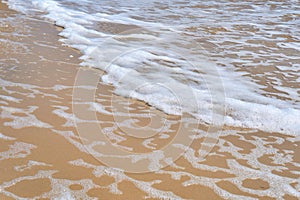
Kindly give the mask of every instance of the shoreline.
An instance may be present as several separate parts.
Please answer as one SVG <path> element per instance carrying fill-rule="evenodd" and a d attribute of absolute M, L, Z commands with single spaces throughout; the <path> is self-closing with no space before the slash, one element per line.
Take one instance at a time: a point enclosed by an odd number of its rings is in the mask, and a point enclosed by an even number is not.
<path fill-rule="evenodd" d="M 2 39 L 20 44 L 17 48 L 13 49 L 1 40 L 0 46 L 3 53 L 1 59 L 1 88 L 0 95 L 6 96 L 1 99 L 1 116 L 0 120 L 2 137 L 0 137 L 0 198 L 5 199 L 21 197 L 32 198 L 61 198 L 68 197 L 76 199 L 84 199 L 96 197 L 101 199 L 142 199 L 146 197 L 153 199 L 167 198 L 213 199 L 250 197 L 260 199 L 273 199 L 280 197 L 287 199 L 295 199 L 289 189 L 300 193 L 297 183 L 300 175 L 295 172 L 300 171 L 300 139 L 292 136 L 246 129 L 224 127 L 225 133 L 221 135 L 216 145 L 204 161 L 199 159 L 198 151 L 203 141 L 203 137 L 196 138 L 185 155 L 181 157 L 176 161 L 174 166 L 169 166 L 155 173 L 133 174 L 120 172 L 104 166 L 84 149 L 72 121 L 72 100 L 73 86 L 80 61 L 80 55 L 78 51 L 62 45 L 58 40 L 59 27 L 49 23 L 38 20 L 24 19 L 20 22 L 12 20 L 12 24 L 6 24 L 9 28 L 5 35 L 0 33 Z M 149 123 L 148 117 L 138 117 L 150 110 L 173 123 L 171 130 L 176 130 L 176 124 L 178 119 L 174 116 L 167 116 L 141 102 L 113 95 L 112 87 L 99 83 L 95 102 L 103 106 L 94 108 L 102 124 L 102 128 L 106 130 L 112 129 L 112 134 L 106 136 L 114 143 L 120 146 L 133 148 L 134 151 L 153 151 L 149 146 L 158 148 L 164 145 L 165 141 L 158 137 L 145 146 L 141 139 L 129 139 L 122 135 L 119 128 L 114 128 L 114 118 L 111 114 L 113 109 L 111 102 L 112 96 L 122 105 L 127 103 L 126 111 L 135 115 L 139 125 L 144 126 Z M 18 14 L 8 9 L 0 2 L 0 11 L 5 10 L 6 16 Z M 279 190 L 282 186 L 291 187 L 283 191 Z M 16 31 L 25 36 L 13 36 Z M 276 183 L 271 179 L 273 174 L 275 177 Z M 23 25 L 31 30 L 22 29 Z M 24 49 L 22 45 L 29 47 Z"/>

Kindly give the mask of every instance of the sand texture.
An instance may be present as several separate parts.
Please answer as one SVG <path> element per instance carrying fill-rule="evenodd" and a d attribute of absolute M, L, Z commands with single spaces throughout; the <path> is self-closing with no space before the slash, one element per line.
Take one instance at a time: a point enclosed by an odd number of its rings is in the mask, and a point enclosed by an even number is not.
<path fill-rule="evenodd" d="M 83 70 L 80 78 L 88 82 L 97 76 L 101 76 L 102 72 L 80 67 L 80 52 L 59 43 L 59 27 L 55 27 L 52 22 L 46 22 L 42 19 L 19 16 L 23 15 L 8 9 L 5 4 L 0 3 L 0 183 L 0 199 L 138 199 L 204 199 L 286 199 L 295 200 L 300 198 L 300 138 L 276 133 L 268 133 L 257 130 L 226 127 L 216 136 L 207 136 L 208 125 L 196 123 L 195 127 L 191 122 L 192 118 L 187 115 L 184 121 L 180 116 L 167 115 L 139 101 L 114 95 L 112 86 L 98 82 L 93 103 L 88 96 L 93 94 L 88 87 L 74 87 L 78 70 Z M 150 153 L 176 142 L 172 141 L 184 126 L 189 131 L 188 125 L 197 130 L 189 146 L 177 146 L 178 150 L 183 148 L 186 153 L 170 152 L 180 154 L 175 163 L 163 164 L 164 168 L 160 168 L 160 161 L 156 159 L 156 154 L 147 158 L 149 162 L 130 165 L 120 158 L 111 162 L 101 158 L 105 152 L 106 146 L 99 141 L 98 134 L 104 135 L 107 143 L 128 153 Z M 122 171 L 122 166 L 127 166 L 133 172 L 145 167 L 144 173 L 131 173 Z M 82 98 L 74 99 L 74 90 L 86 95 L 86 99 Z M 73 114 L 74 105 L 83 115 L 79 118 Z M 211 151 L 204 159 L 202 154 L 206 147 Z M 114 168 L 114 163 L 121 166 L 121 170 Z M 91 119 L 94 113 L 97 120 Z M 84 129 L 78 131 L 78 125 Z M 164 120 L 164 127 L 159 123 Z M 128 124 L 133 124 L 129 131 Z"/>

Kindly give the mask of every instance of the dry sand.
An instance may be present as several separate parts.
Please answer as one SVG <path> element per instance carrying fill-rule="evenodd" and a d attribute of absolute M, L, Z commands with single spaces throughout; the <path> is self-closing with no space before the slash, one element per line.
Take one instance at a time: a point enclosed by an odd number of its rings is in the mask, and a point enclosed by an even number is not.
<path fill-rule="evenodd" d="M 246 197 L 257 199 L 298 199 L 300 190 L 299 172 L 300 168 L 300 138 L 274 133 L 267 133 L 256 130 L 249 130 L 224 127 L 221 135 L 209 155 L 203 161 L 198 152 L 205 138 L 201 134 L 193 142 L 185 155 L 181 156 L 172 166 L 168 166 L 156 172 L 140 173 L 126 173 L 106 166 L 89 153 L 82 143 L 82 138 L 78 135 L 72 116 L 72 96 L 73 88 L 80 61 L 80 54 L 76 50 L 63 46 L 59 39 L 59 28 L 40 19 L 16 17 L 19 13 L 9 10 L 5 4 L 0 3 L 0 16 L 2 20 L 0 27 L 0 177 L 0 199 L 15 199 L 26 198 L 47 199 L 51 198 L 72 199 L 86 199 L 95 197 L 99 199 L 157 199 L 163 198 L 184 199 L 246 199 Z M 129 137 L 122 133 L 122 127 L 116 127 L 112 104 L 123 106 L 125 111 L 132 115 L 142 114 L 150 112 L 166 120 L 171 124 L 168 130 L 175 134 L 180 124 L 179 116 L 168 116 L 138 101 L 127 99 L 113 95 L 113 90 L 111 86 L 98 83 L 98 89 L 96 93 L 95 102 L 101 104 L 107 113 L 97 112 L 97 117 L 103 131 L 112 143 L 131 152 L 149 152 L 154 150 L 149 145 L 155 149 L 159 149 L 169 143 L 174 136 L 166 131 L 154 136 L 150 142 L 143 139 Z M 137 126 L 146 126 L 150 121 L 149 116 L 135 116 Z M 201 124 L 198 129 L 205 133 L 208 127 Z M 167 139 L 161 136 L 169 135 Z"/>

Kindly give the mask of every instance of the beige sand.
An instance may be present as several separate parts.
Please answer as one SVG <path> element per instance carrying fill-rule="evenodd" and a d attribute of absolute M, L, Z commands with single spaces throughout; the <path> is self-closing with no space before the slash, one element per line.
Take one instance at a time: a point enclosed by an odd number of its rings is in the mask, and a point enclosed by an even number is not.
<path fill-rule="evenodd" d="M 72 98 L 73 86 L 80 63 L 80 54 L 75 50 L 63 46 L 58 40 L 58 31 L 52 23 L 47 23 L 38 19 L 26 18 L 19 21 L 13 20 L 0 24 L 0 62 L 0 87 L 0 107 L 0 199 L 34 198 L 39 199 L 62 198 L 86 199 L 95 197 L 99 199 L 157 199 L 167 198 L 180 199 L 243 199 L 250 197 L 257 199 L 298 199 L 294 191 L 300 192 L 299 174 L 300 168 L 300 140 L 294 137 L 273 133 L 224 127 L 224 132 L 210 153 L 205 159 L 201 160 L 198 152 L 204 140 L 203 136 L 196 138 L 185 155 L 179 158 L 174 165 L 164 168 L 157 172 L 141 173 L 124 173 L 105 166 L 86 151 L 83 146 L 71 118 L 72 110 Z M 178 131 L 179 121 L 179 116 L 168 116 L 138 101 L 130 100 L 113 95 L 111 86 L 99 83 L 95 102 L 101 103 L 108 112 L 112 110 L 111 99 L 120 105 L 125 104 L 125 109 L 130 107 L 130 114 L 153 113 L 174 123 L 169 130 Z M 124 148 L 128 146 L 130 152 L 148 152 L 153 150 L 143 144 L 144 140 L 128 137 L 120 133 L 123 129 L 117 128 L 113 130 L 115 138 L 111 137 L 111 142 Z M 97 112 L 97 116 L 103 129 L 114 127 L 115 120 L 113 115 Z M 151 141 L 152 147 L 159 149 L 173 138 L 161 139 L 162 132 Z M 6 19 L 18 14 L 0 3 L 0 17 Z M 149 117 L 135 117 L 139 126 L 146 126 L 149 122 Z M 198 129 L 207 130 L 206 125 L 201 125 Z M 28 48 L 24 50 L 20 43 Z M 283 189 L 288 184 L 290 188 Z"/>

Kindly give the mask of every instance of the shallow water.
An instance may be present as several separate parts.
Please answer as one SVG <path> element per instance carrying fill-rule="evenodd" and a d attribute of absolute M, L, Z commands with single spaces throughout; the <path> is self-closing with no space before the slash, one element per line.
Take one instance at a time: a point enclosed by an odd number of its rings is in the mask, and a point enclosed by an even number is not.
<path fill-rule="evenodd" d="M 298 1 L 251 1 L 247 2 L 233 1 L 207 1 L 201 2 L 179 1 L 170 1 L 163 3 L 156 1 L 102 1 L 98 2 L 88 1 L 24 1 L 13 0 L 8 1 L 10 6 L 29 15 L 43 15 L 65 29 L 60 34 L 64 43 L 81 51 L 82 65 L 95 67 L 103 70 L 108 73 L 101 80 L 115 86 L 117 94 L 142 100 L 169 114 L 180 114 L 187 112 L 207 123 L 214 123 L 211 108 L 216 104 L 220 104 L 227 109 L 227 114 L 220 123 L 236 127 L 257 128 L 265 131 L 289 134 L 298 134 L 300 129 L 299 121 L 294 119 L 300 119 L 299 78 L 300 70 L 299 43 L 300 5 Z M 219 89 L 211 85 L 218 81 Z"/>
<path fill-rule="evenodd" d="M 273 2 L 267 5 L 263 2 L 248 3 L 232 2 L 186 3 L 170 1 L 168 5 L 153 1 L 147 3 L 103 2 L 99 5 L 93 5 L 88 1 L 64 2 L 63 6 L 53 7 L 53 1 L 48 1 L 49 16 L 66 29 L 59 29 L 62 42 L 80 50 L 82 54 L 63 46 L 58 41 L 57 32 L 51 22 L 46 24 L 40 17 L 46 14 L 41 9 L 46 9 L 44 1 L 36 1 L 35 12 L 31 12 L 32 6 L 22 1 L 8 1 L 11 7 L 28 13 L 24 14 L 1 10 L 1 24 L 0 45 L 3 52 L 0 57 L 0 112 L 0 198 L 29 199 L 49 198 L 54 199 L 254 199 L 300 199 L 300 185 L 299 178 L 300 164 L 299 136 L 292 136 L 299 133 L 299 71 L 297 57 L 300 48 L 292 50 L 299 41 L 298 2 Z M 128 152 L 151 152 L 143 157 L 137 154 L 128 159 L 140 167 L 138 160 L 146 160 L 148 173 L 127 173 L 125 166 L 117 169 L 107 161 L 101 148 L 109 143 Z M 224 86 L 227 113 L 224 117 L 225 126 L 222 131 L 207 134 L 213 114 L 211 104 L 220 99 L 210 99 L 215 94 L 208 88 L 222 89 L 212 86 L 215 66 L 219 73 Z M 77 58 L 83 54 L 82 63 L 108 72 L 97 85 L 95 100 L 74 97 L 74 90 L 87 95 L 93 89 L 91 85 L 73 86 L 80 62 Z M 87 134 L 81 134 L 77 126 L 81 124 L 91 126 L 96 123 L 100 125 L 103 133 L 110 142 L 104 142 Z M 185 131 L 197 124 L 190 136 L 193 140 L 192 144 L 186 145 L 172 140 L 183 126 Z M 161 148 L 171 143 L 175 149 L 186 150 L 173 164 Z M 141 99 L 156 107 L 150 107 L 144 103 L 112 94 L 114 93 Z M 85 115 L 77 116 L 74 109 L 86 109 Z M 189 97 L 197 98 L 201 113 L 195 111 L 195 101 Z M 146 130 L 155 137 L 141 138 Z M 157 107 L 175 115 L 167 115 L 155 109 Z M 254 25 L 250 27 L 248 19 L 251 14 Z M 90 117 L 89 112 L 96 113 L 96 119 Z M 90 81 L 93 75 L 82 74 Z M 211 151 L 204 160 L 205 149 Z M 113 65 L 106 67 L 116 55 Z M 202 147 L 211 144 L 212 149 Z M 155 119 L 159 119 L 157 123 L 150 123 Z M 125 164 L 125 158 L 118 158 Z M 282 19 L 286 14 L 288 21 Z M 120 36 L 111 36 L 121 32 Z M 290 47 L 283 48 L 282 43 Z M 90 70 L 96 74 L 102 72 Z M 133 50 L 125 55 L 118 55 Z M 274 24 L 268 25 L 270 19 Z M 128 134 L 134 134 L 134 139 Z M 163 168 L 168 161 L 168 166 Z"/>

